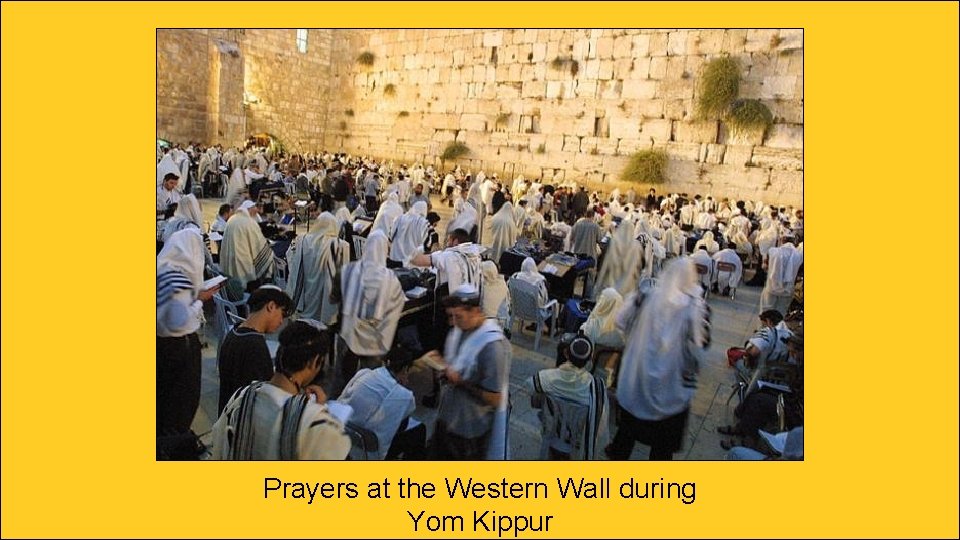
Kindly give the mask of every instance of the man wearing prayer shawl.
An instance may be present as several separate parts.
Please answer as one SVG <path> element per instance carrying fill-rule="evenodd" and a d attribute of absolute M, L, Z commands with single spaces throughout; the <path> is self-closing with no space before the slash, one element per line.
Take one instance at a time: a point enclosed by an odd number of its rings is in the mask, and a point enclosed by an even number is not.
<path fill-rule="evenodd" d="M 718 252 L 720 248 L 719 243 L 714 238 L 712 231 L 707 231 L 700 240 L 698 240 L 694 247 L 694 251 L 698 251 L 700 247 L 705 247 L 708 253 L 712 255 Z"/>
<path fill-rule="evenodd" d="M 708 290 L 711 286 L 714 280 L 714 262 L 707 251 L 703 246 L 694 251 L 690 256 L 690 258 L 695 264 L 705 268 L 705 273 L 699 275 L 700 284 L 703 289 Z"/>
<path fill-rule="evenodd" d="M 409 211 L 398 219 L 393 234 L 389 257 L 389 266 L 400 267 L 410 267 L 412 258 L 416 255 L 422 253 L 429 233 L 429 224 L 426 218 L 427 210 L 427 204 L 417 201 Z"/>
<path fill-rule="evenodd" d="M 621 294 L 627 294 L 636 289 L 639 279 L 643 262 L 643 255 L 640 244 L 634 237 L 634 228 L 630 220 L 623 220 L 613 233 L 604 256 L 602 266 L 597 276 L 596 289 L 603 290 L 610 286 Z"/>
<path fill-rule="evenodd" d="M 697 275 L 691 259 L 680 258 L 668 263 L 660 277 L 658 285 L 645 294 L 638 308 L 622 310 L 617 322 L 627 337 L 617 385 L 617 399 L 621 412 L 621 422 L 613 442 L 606 449 L 607 457 L 617 460 L 628 460 L 636 440 L 651 447 L 649 460 L 671 460 L 673 454 L 682 447 L 691 402 L 696 390 L 696 377 L 704 350 L 710 343 L 709 311 L 697 283 Z"/>
<path fill-rule="evenodd" d="M 203 215 L 199 203 L 194 195 L 190 194 L 181 198 L 173 218 L 167 222 L 163 232 L 162 239 L 165 243 L 174 233 L 191 226 L 201 231 L 201 225 L 203 221 Z"/>
<path fill-rule="evenodd" d="M 235 392 L 212 428 L 212 458 L 216 460 L 341 460 L 346 458 L 351 446 L 350 439 L 345 433 L 342 423 L 330 413 L 324 398 L 302 391 L 321 371 L 328 350 L 325 344 L 329 340 L 321 331 L 304 321 L 293 321 L 280 333 L 273 377 L 268 381 L 257 381 Z"/>
<path fill-rule="evenodd" d="M 225 274 L 240 281 L 244 287 L 255 289 L 274 271 L 274 254 L 260 227 L 248 211 L 256 205 L 251 201 L 245 201 L 228 221 L 220 251 L 220 265 Z"/>
<path fill-rule="evenodd" d="M 482 310 L 479 290 L 471 285 L 464 285 L 453 291 L 444 305 L 455 326 L 447 336 L 442 357 L 435 351 L 429 353 L 437 363 L 447 365 L 444 371 L 446 382 L 440 396 L 436 424 L 430 450 L 434 460 L 454 460 L 508 459 L 507 427 L 509 396 L 509 372 L 511 349 L 498 322 L 486 318 Z"/>
<path fill-rule="evenodd" d="M 380 231 L 389 239 L 392 234 L 398 220 L 403 214 L 403 210 L 398 201 L 398 197 L 394 192 L 387 196 L 387 201 L 382 204 L 377 212 L 375 219 L 370 232 Z"/>
<path fill-rule="evenodd" d="M 170 205 L 179 203 L 182 197 L 181 193 L 177 189 L 179 181 L 178 173 L 168 173 L 157 189 L 157 212 L 161 213 L 166 211 Z"/>
<path fill-rule="evenodd" d="M 157 165 L 157 184 L 158 188 L 162 185 L 167 175 L 172 174 L 180 178 L 181 172 L 171 152 L 166 153 Z M 182 191 L 182 185 L 178 191 Z M 182 180 L 185 182 L 185 178 Z"/>
<path fill-rule="evenodd" d="M 624 336 L 622 331 L 616 327 L 616 317 L 623 304 L 623 296 L 613 288 L 604 288 L 588 318 L 581 328 L 582 333 L 595 345 L 617 349 L 624 348 Z"/>
<path fill-rule="evenodd" d="M 455 215 L 448 224 L 446 231 L 447 237 L 455 230 L 461 229 L 467 232 L 472 242 L 476 237 L 472 234 L 479 223 L 478 218 L 478 214 L 474 206 L 462 199 L 458 199 L 455 205 Z M 460 211 L 457 213 L 457 208 Z"/>
<path fill-rule="evenodd" d="M 156 369 L 157 434 L 187 433 L 199 405 L 201 389 L 201 347 L 198 333 L 203 317 L 203 302 L 211 298 L 218 288 L 202 291 L 204 259 L 205 250 L 199 229 L 189 228 L 173 233 L 157 256 L 157 363 Z"/>
<path fill-rule="evenodd" d="M 540 459 L 579 460 L 592 460 L 599 456 L 598 449 L 604 447 L 608 439 L 608 402 L 604 382 L 584 368 L 592 358 L 593 344 L 579 336 L 570 343 L 562 343 L 558 348 L 558 362 L 563 361 L 558 367 L 542 370 L 529 379 L 528 388 L 533 391 L 532 400 L 540 411 L 539 416 L 543 425 Z"/>
<path fill-rule="evenodd" d="M 389 351 L 393 343 L 405 298 L 399 279 L 386 265 L 388 246 L 388 239 L 381 231 L 374 231 L 368 237 L 360 260 L 349 264 L 344 268 L 341 279 L 342 301 L 340 336 L 347 348 L 339 366 L 337 388 L 341 389 L 354 375 L 358 367 L 378 368 L 381 360 Z"/>
<path fill-rule="evenodd" d="M 339 272 L 350 259 L 350 247 L 348 243 L 340 239 L 337 220 L 331 213 L 323 212 L 308 233 L 292 244 L 286 255 L 289 272 L 286 291 L 293 301 L 296 311 L 301 317 L 317 320 L 329 328 L 337 323 L 340 305 L 339 298 L 331 294 L 339 285 L 336 281 Z"/>
<path fill-rule="evenodd" d="M 736 288 L 741 280 L 742 274 L 742 262 L 736 251 L 728 248 L 718 252 L 712 257 L 715 263 L 727 263 L 733 265 L 735 269 L 732 271 L 720 270 L 719 265 L 715 266 L 715 288 L 721 291 L 721 295 L 728 296 L 731 288 Z"/>
<path fill-rule="evenodd" d="M 767 274 L 766 282 L 761 295 L 760 307 L 761 311 L 772 309 L 786 313 L 794 295 L 795 282 L 799 269 L 803 262 L 802 252 L 797 250 L 790 242 L 781 246 L 772 248 L 768 251 Z"/>
<path fill-rule="evenodd" d="M 545 277 L 540 273 L 534 260 L 530 257 L 526 257 L 521 264 L 521 270 L 513 274 L 510 279 L 515 279 L 527 282 L 537 288 L 538 292 L 538 305 L 543 305 L 549 300 L 549 296 Z"/>
<path fill-rule="evenodd" d="M 491 231 L 491 249 L 489 253 L 491 260 L 498 262 L 503 253 L 514 246 L 516 242 L 518 234 L 518 230 L 514 216 L 512 203 L 506 202 L 501 208 L 492 218 L 490 227 Z"/>
<path fill-rule="evenodd" d="M 509 291 L 502 275 L 493 261 L 488 260 L 481 263 L 482 283 L 481 292 L 482 308 L 485 316 L 489 319 L 496 319 L 504 328 L 509 317 L 510 303 Z"/>

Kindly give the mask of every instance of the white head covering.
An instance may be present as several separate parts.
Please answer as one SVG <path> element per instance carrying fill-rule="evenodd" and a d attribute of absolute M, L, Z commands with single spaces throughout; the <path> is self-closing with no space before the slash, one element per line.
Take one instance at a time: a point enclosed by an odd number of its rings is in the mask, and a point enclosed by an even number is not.
<path fill-rule="evenodd" d="M 349 246 L 338 238 L 339 229 L 336 218 L 328 212 L 322 212 L 307 234 L 290 248 L 287 253 L 289 271 L 286 292 L 293 300 L 297 310 L 302 316 L 318 320 L 329 327 L 336 322 L 338 305 L 330 302 L 330 296 L 338 270 L 349 260 Z"/>
<path fill-rule="evenodd" d="M 623 304 L 623 296 L 613 288 L 605 288 L 601 293 L 596 305 L 582 327 L 582 332 L 596 345 L 601 345 L 613 347 L 623 347 L 623 335 L 616 327 L 616 318 Z"/>
<path fill-rule="evenodd" d="M 694 248 L 695 252 L 700 246 L 704 246 L 711 255 L 719 251 L 719 244 L 715 241 L 713 233 L 708 230 L 696 244 Z"/>
<path fill-rule="evenodd" d="M 391 271 L 386 268 L 386 262 L 389 242 L 385 234 L 380 231 L 372 231 L 365 242 L 362 258 L 358 262 L 359 279 L 353 279 L 351 283 L 346 284 L 343 301 L 344 308 L 360 314 L 361 318 L 378 320 L 383 318 L 386 310 L 388 298 L 384 295 L 378 294 L 387 274 L 393 275 Z"/>
<path fill-rule="evenodd" d="M 407 267 L 414 256 L 423 252 L 425 243 L 429 234 L 429 224 L 426 219 L 427 207 L 426 203 L 422 201 L 417 201 L 406 214 L 400 217 L 397 221 L 390 250 L 390 259 L 401 262 Z"/>
<path fill-rule="evenodd" d="M 174 233 L 164 244 L 163 248 L 157 256 L 157 271 L 158 275 L 164 272 L 175 271 L 179 272 L 187 277 L 196 289 L 203 283 L 203 270 L 205 261 L 204 248 L 201 231 L 196 228 L 187 228 Z"/>
<path fill-rule="evenodd" d="M 390 193 L 385 203 L 380 207 L 372 227 L 371 231 L 381 231 L 388 239 L 393 232 L 397 219 L 404 214 L 403 209 L 400 205 L 396 193 Z"/>
<path fill-rule="evenodd" d="M 513 277 L 536 285 L 545 282 L 545 278 L 538 270 L 536 262 L 530 257 L 526 257 L 522 263 L 520 272 L 515 273 Z"/>
<path fill-rule="evenodd" d="M 493 217 L 490 226 L 492 239 L 490 256 L 492 260 L 499 261 L 502 253 L 511 248 L 516 241 L 518 233 L 512 203 L 506 201 L 501 208 Z"/>
<path fill-rule="evenodd" d="M 345 207 L 340 207 L 342 208 L 338 209 L 335 216 L 338 221 L 338 223 L 341 227 L 344 223 L 352 223 L 353 217 L 349 210 Z"/>
<path fill-rule="evenodd" d="M 175 219 L 179 217 L 188 221 L 200 227 L 203 222 L 203 216 L 200 203 L 192 193 L 181 198 L 174 216 Z"/>

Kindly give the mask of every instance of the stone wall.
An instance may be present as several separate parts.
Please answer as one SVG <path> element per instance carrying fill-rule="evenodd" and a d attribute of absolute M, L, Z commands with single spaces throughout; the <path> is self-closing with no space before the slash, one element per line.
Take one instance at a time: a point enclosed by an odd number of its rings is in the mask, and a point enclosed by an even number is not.
<path fill-rule="evenodd" d="M 158 83 L 157 88 L 157 136 L 176 142 L 199 141 L 210 144 L 242 145 L 248 135 L 266 132 L 278 137 L 291 151 L 312 151 L 322 147 L 330 86 L 329 76 L 332 36 L 331 30 L 309 30 L 306 54 L 298 52 L 295 29 L 281 30 L 200 29 L 196 30 L 157 30 Z"/>
<path fill-rule="evenodd" d="M 336 44 L 331 68 L 336 92 L 332 94 L 325 147 L 385 158 L 437 162 L 446 145 L 455 140 L 465 143 L 471 151 L 459 164 L 510 178 L 521 173 L 529 177 L 571 177 L 598 189 L 626 188 L 618 176 L 632 153 L 645 148 L 664 148 L 668 154 L 667 181 L 660 191 L 683 191 L 802 205 L 803 152 L 803 53 L 802 30 L 408 30 L 333 31 Z M 762 140 L 760 135 L 733 137 L 722 122 L 699 122 L 693 118 L 698 79 L 703 63 L 726 53 L 739 59 L 742 70 L 740 97 L 760 99 L 775 115 L 775 124 Z M 363 65 L 356 60 L 362 51 L 374 54 L 373 66 Z"/>

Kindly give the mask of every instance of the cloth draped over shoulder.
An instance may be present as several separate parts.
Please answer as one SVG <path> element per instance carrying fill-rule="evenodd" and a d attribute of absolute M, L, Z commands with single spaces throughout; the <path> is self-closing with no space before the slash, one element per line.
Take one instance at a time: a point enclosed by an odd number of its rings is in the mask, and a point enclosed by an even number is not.
<path fill-rule="evenodd" d="M 390 259 L 400 262 L 405 266 L 410 266 L 410 261 L 414 256 L 421 254 L 429 233 L 429 224 L 426 219 L 427 209 L 427 204 L 423 202 L 415 202 L 409 211 L 398 219 L 393 232 L 390 253 Z"/>
<path fill-rule="evenodd" d="M 274 254 L 256 221 L 245 210 L 239 210 L 228 220 L 220 250 L 220 265 L 225 274 L 242 282 L 245 287 L 247 283 L 267 276 L 271 274 L 274 268 Z"/>
<path fill-rule="evenodd" d="M 596 291 L 611 287 L 617 290 L 621 295 L 626 294 L 635 289 L 639 280 L 643 258 L 642 246 L 634 237 L 635 228 L 630 221 L 624 219 L 615 230 L 611 238 L 604 257 L 602 266 L 597 277 Z"/>
<path fill-rule="evenodd" d="M 514 246 L 518 235 L 518 230 L 513 213 L 513 204 L 507 201 L 492 218 L 490 227 L 491 231 L 491 247 L 490 256 L 492 260 L 499 261 L 502 254 Z"/>
<path fill-rule="evenodd" d="M 391 347 L 405 299 L 399 280 L 393 272 L 386 268 L 388 238 L 381 231 L 373 231 L 368 238 L 361 259 L 346 266 L 342 276 L 343 303 L 340 335 L 354 354 L 365 356 L 378 356 L 386 354 Z"/>
<path fill-rule="evenodd" d="M 289 273 L 286 290 L 301 317 L 316 319 L 329 327 L 337 322 L 339 304 L 335 298 L 331 298 L 331 292 L 340 285 L 335 281 L 342 267 L 349 261 L 350 247 L 345 241 L 339 239 L 339 229 L 336 218 L 328 212 L 323 212 L 307 234 L 292 244 L 287 253 Z"/>

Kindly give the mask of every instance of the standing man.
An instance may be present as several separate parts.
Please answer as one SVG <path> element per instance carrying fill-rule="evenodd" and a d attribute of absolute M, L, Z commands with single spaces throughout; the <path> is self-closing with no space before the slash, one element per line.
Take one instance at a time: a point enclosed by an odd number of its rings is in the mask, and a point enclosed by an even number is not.
<path fill-rule="evenodd" d="M 598 253 L 598 245 L 604 233 L 594 219 L 594 211 L 587 209 L 584 216 L 580 218 L 570 231 L 570 250 L 577 255 L 582 255 L 596 260 Z M 593 284 L 596 274 L 596 264 L 588 272 L 584 292 L 584 297 L 592 297 Z M 579 192 L 585 196 L 585 191 Z"/>
<path fill-rule="evenodd" d="M 365 207 L 368 214 L 373 214 L 377 212 L 378 208 L 378 199 L 381 186 L 378 175 L 372 173 L 367 176 L 364 185 Z"/>
<path fill-rule="evenodd" d="M 506 446 L 506 405 L 508 401 L 509 365 L 511 354 L 510 346 L 497 322 L 486 318 L 481 307 L 479 291 L 471 285 L 464 285 L 453 292 L 445 302 L 446 312 L 455 324 L 446 341 L 443 357 L 436 350 L 428 353 L 435 363 L 447 366 L 443 371 L 446 382 L 441 393 L 436 425 L 430 451 L 434 460 L 456 460 L 503 459 Z"/>

